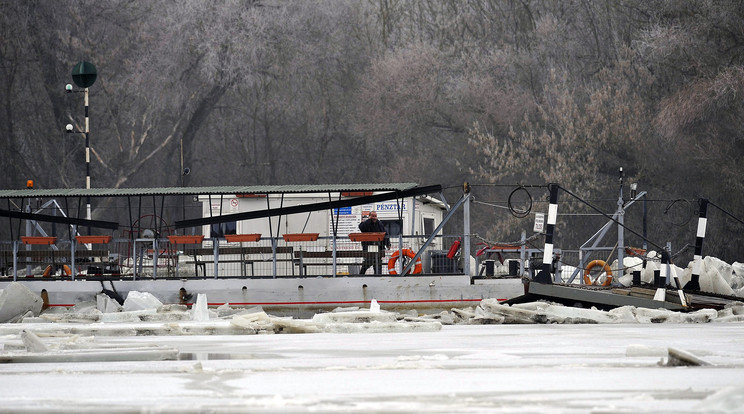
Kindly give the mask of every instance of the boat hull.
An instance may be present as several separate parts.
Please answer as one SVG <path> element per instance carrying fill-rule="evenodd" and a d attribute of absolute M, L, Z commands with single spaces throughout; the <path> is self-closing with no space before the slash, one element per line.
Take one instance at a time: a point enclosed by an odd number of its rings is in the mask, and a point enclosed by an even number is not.
<path fill-rule="evenodd" d="M 243 307 L 260 306 L 270 313 L 303 317 L 339 307 L 367 307 L 374 298 L 384 310 L 415 310 L 425 312 L 477 305 L 482 299 L 491 298 L 505 300 L 524 294 L 523 282 L 518 278 L 505 278 L 474 280 L 465 275 L 418 275 L 414 276 L 298 277 L 194 279 L 82 280 L 49 280 L 27 279 L 18 281 L 35 293 L 47 297 L 49 306 L 72 306 L 79 303 L 95 300 L 97 295 L 105 289 L 114 292 L 125 298 L 129 291 L 149 292 L 165 304 L 191 303 L 196 300 L 197 294 L 206 294 L 210 306 L 217 306 L 228 303 L 232 306 Z M 8 285 L 10 281 L 2 281 L 0 289 Z"/>

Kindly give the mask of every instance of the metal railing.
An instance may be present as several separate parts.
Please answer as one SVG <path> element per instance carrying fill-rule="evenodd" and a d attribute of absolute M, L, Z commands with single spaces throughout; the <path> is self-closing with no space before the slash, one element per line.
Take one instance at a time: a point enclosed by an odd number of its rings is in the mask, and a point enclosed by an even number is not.
<path fill-rule="evenodd" d="M 73 279 L 80 278 L 207 278 L 238 277 L 255 278 L 306 276 L 310 277 L 325 276 L 330 277 L 360 275 L 363 269 L 367 275 L 384 275 L 399 274 L 426 241 L 423 236 L 392 236 L 389 249 L 363 248 L 362 243 L 353 241 L 347 237 L 320 237 L 312 241 L 288 241 L 281 237 L 262 237 L 256 241 L 240 242 L 229 242 L 223 238 L 203 239 L 199 244 L 176 244 L 165 238 L 122 238 L 112 239 L 104 244 L 85 244 L 62 240 L 46 245 L 28 245 L 20 241 L 0 243 L 0 269 L 4 277 L 43 277 Z M 458 254 L 448 258 L 448 248 L 462 236 L 436 236 L 422 253 L 418 262 L 412 268 L 413 274 L 462 274 L 462 261 Z"/>

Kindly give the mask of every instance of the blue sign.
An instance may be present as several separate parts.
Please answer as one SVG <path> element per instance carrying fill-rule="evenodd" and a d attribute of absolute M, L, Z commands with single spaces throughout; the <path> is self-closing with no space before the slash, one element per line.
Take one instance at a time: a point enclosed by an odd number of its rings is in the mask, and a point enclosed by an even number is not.
<path fill-rule="evenodd" d="M 345 207 L 337 209 L 333 209 L 333 214 L 336 215 L 351 215 L 352 213 L 352 207 L 348 206 L 350 207 Z"/>

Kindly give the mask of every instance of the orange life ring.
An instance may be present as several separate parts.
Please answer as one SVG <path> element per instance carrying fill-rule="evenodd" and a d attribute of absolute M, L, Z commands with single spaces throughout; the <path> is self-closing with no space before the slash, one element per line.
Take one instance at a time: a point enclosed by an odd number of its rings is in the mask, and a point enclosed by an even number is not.
<path fill-rule="evenodd" d="M 600 286 L 609 286 L 612 282 L 612 272 L 610 266 L 605 262 L 601 260 L 594 260 L 588 264 L 585 270 L 584 275 L 584 283 L 588 285 L 593 285 L 592 281 L 589 275 L 592 268 L 596 266 L 600 266 L 606 271 L 607 277 L 603 284 Z"/>
<path fill-rule="evenodd" d="M 395 264 L 399 257 L 400 251 L 396 250 L 392 255 L 388 262 L 388 270 L 389 274 L 394 275 L 398 274 L 395 268 Z M 422 264 L 420 256 L 415 264 L 411 274 L 418 274 L 422 272 Z M 412 259 L 416 256 L 416 253 L 409 249 L 403 249 L 402 252 L 403 255 Z"/>
<path fill-rule="evenodd" d="M 43 273 L 43 277 L 48 277 L 51 275 L 52 271 L 52 266 L 48 265 L 45 269 Z M 72 272 L 69 266 L 65 265 L 63 265 L 63 271 L 67 276 L 71 276 Z"/>

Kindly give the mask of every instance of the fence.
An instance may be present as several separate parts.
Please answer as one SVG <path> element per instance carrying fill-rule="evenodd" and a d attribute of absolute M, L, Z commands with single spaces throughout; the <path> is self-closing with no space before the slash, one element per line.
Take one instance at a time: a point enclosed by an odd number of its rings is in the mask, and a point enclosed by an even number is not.
<path fill-rule="evenodd" d="M 56 277 L 69 279 L 99 277 L 164 278 L 277 277 L 308 276 L 344 276 L 364 274 L 399 275 L 427 240 L 421 236 L 397 236 L 390 238 L 390 248 L 363 247 L 362 242 L 345 237 L 279 237 L 273 238 L 256 236 L 251 239 L 225 238 L 205 239 L 200 236 L 190 236 L 178 238 L 129 238 L 85 239 L 85 235 L 76 238 L 89 243 L 53 238 L 23 238 L 19 241 L 0 243 L 0 272 L 7 277 Z M 459 253 L 449 258 L 447 249 L 462 236 L 437 236 L 421 253 L 412 267 L 413 274 L 452 274 L 463 273 Z"/>

